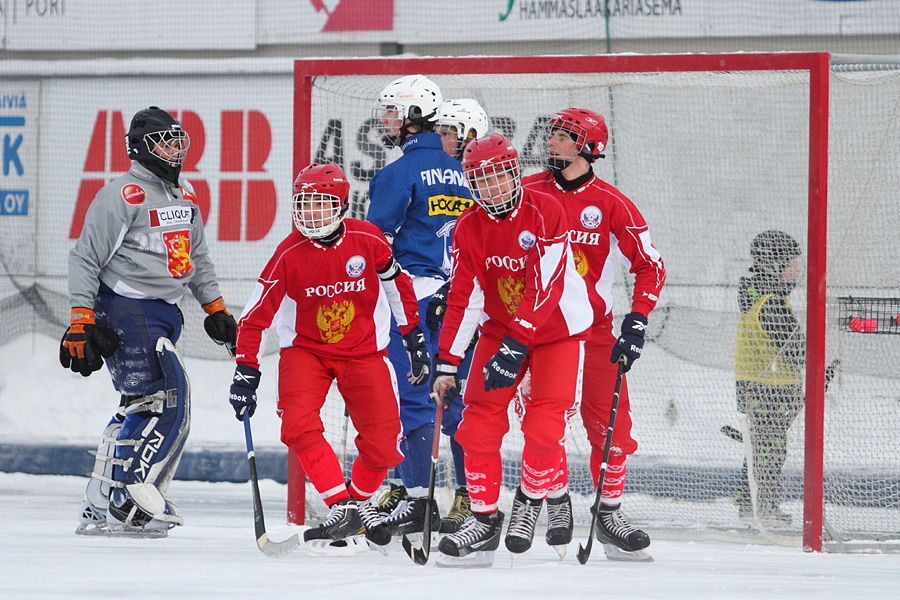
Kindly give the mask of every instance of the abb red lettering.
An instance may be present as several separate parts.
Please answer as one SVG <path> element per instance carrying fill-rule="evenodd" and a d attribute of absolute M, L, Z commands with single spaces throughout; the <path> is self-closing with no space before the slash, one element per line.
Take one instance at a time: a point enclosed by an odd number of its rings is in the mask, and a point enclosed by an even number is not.
<path fill-rule="evenodd" d="M 125 130 L 121 111 L 99 111 L 96 118 L 84 164 L 83 173 L 96 173 L 97 177 L 84 177 L 80 183 L 69 234 L 69 239 L 77 239 L 82 230 L 87 209 L 97 192 L 107 183 L 130 168 L 130 161 L 124 149 Z M 111 156 L 109 169 L 105 168 L 107 155 Z M 107 152 L 107 140 L 113 140 L 109 146 L 112 152 Z"/>
<path fill-rule="evenodd" d="M 220 155 L 220 167 L 223 177 L 220 183 L 220 206 L 218 240 L 223 241 L 255 241 L 264 238 L 270 231 L 275 219 L 277 199 L 274 183 L 271 179 L 260 179 L 243 177 L 239 179 L 226 179 L 226 173 L 265 173 L 264 165 L 271 151 L 271 130 L 266 116 L 257 110 L 244 111 L 223 111 L 221 119 L 222 145 Z"/>
<path fill-rule="evenodd" d="M 199 172 L 197 165 L 204 154 L 205 146 L 205 129 L 201 118 L 194 111 L 182 111 L 178 113 L 170 113 L 181 122 L 183 129 L 188 133 L 191 142 L 190 147 L 182 167 L 182 172 L 194 188 L 194 197 L 190 199 L 195 202 L 200 209 L 202 219 L 205 224 L 208 220 L 211 204 L 210 186 L 205 179 L 198 179 L 190 174 Z"/>

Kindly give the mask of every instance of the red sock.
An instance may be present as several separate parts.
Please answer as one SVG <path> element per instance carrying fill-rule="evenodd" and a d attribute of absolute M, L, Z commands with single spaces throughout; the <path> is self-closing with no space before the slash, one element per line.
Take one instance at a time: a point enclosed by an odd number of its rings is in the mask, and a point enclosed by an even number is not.
<path fill-rule="evenodd" d="M 481 455 L 473 455 L 465 452 L 465 470 L 467 487 L 471 501 L 472 512 L 487 513 L 497 512 L 498 507 L 500 484 L 502 476 L 502 461 L 501 456 L 499 452 L 493 454 Z"/>
<path fill-rule="evenodd" d="M 553 481 L 557 480 L 559 476 L 560 454 L 546 455 L 537 455 L 526 446 L 522 455 L 522 489 L 527 496 L 537 499 L 546 497 L 548 491 Z"/>
<path fill-rule="evenodd" d="M 557 498 L 563 496 L 567 491 L 568 472 L 567 471 L 567 459 L 565 449 L 560 449 L 559 462 L 556 471 L 551 480 L 547 493 L 548 498 Z"/>
<path fill-rule="evenodd" d="M 626 461 L 627 455 L 617 452 L 610 452 L 610 454 L 605 475 L 602 496 L 602 503 L 612 505 L 618 503 L 623 493 L 626 473 Z M 591 456 L 590 467 L 595 488 L 596 488 L 602 461 L 602 451 L 597 448 L 593 448 Z"/>
<path fill-rule="evenodd" d="M 352 496 L 358 500 L 366 500 L 372 496 L 378 489 L 383 482 L 387 474 L 388 470 L 386 469 L 374 471 L 363 465 L 363 461 L 358 458 L 353 463 L 351 475 L 351 490 Z"/>
<path fill-rule="evenodd" d="M 330 506 L 336 502 L 350 497 L 344 481 L 343 473 L 338 460 L 329 444 L 325 443 L 313 450 L 302 454 L 296 455 L 307 476 L 326 504 Z"/>

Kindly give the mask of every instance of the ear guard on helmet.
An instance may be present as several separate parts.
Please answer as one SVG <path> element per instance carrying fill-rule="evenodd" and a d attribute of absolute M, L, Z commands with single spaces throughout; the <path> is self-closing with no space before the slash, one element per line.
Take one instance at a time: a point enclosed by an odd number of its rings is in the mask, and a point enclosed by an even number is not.
<path fill-rule="evenodd" d="M 409 128 L 415 126 L 421 131 L 432 131 L 437 113 L 443 101 L 440 89 L 434 82 L 422 75 L 411 75 L 397 79 L 386 86 L 381 92 L 371 115 L 381 131 L 381 141 L 388 148 L 398 147 L 409 135 Z"/>
<path fill-rule="evenodd" d="M 608 129 L 602 116 L 598 113 L 586 109 L 568 108 L 553 115 L 547 122 L 541 136 L 545 164 L 552 170 L 562 170 L 567 167 L 579 156 L 591 163 L 595 162 L 598 158 L 605 158 L 604 154 L 608 141 Z M 567 135 L 574 143 L 574 148 L 569 152 L 560 153 L 560 146 L 550 144 L 551 138 L 556 135 Z"/>

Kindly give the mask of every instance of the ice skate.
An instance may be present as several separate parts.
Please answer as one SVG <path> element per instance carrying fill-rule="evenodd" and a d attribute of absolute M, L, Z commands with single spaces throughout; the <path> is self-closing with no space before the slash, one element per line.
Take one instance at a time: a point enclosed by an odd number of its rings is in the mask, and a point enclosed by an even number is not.
<path fill-rule="evenodd" d="M 783 512 L 777 506 L 773 506 L 765 501 L 760 501 L 758 508 L 758 515 L 759 525 L 769 528 L 779 528 L 790 527 L 792 520 L 791 515 Z M 738 507 L 739 517 L 741 521 L 750 525 L 757 525 L 757 520 L 750 499 L 738 498 Z"/>
<path fill-rule="evenodd" d="M 125 519 L 120 519 L 118 511 L 108 510 L 106 525 L 102 530 L 102 535 L 143 538 L 166 538 L 169 530 L 175 527 L 176 523 L 154 518 L 133 504 Z"/>
<path fill-rule="evenodd" d="M 303 535 L 308 554 L 321 555 L 340 555 L 353 554 L 369 550 L 364 538 L 365 528 L 361 519 L 356 501 L 349 499 L 344 499 L 332 505 L 328 518 L 316 527 L 306 530 Z"/>
<path fill-rule="evenodd" d="M 568 544 L 572 541 L 573 526 L 572 507 L 570 497 L 568 493 L 558 498 L 547 498 L 548 526 L 545 537 L 546 543 L 554 548 L 562 560 L 565 556 Z"/>
<path fill-rule="evenodd" d="M 452 506 L 446 517 L 441 520 L 440 525 L 439 532 L 447 534 L 458 532 L 465 520 L 472 514 L 470 498 L 466 487 L 464 486 L 457 489 Z"/>
<path fill-rule="evenodd" d="M 388 516 L 383 519 L 384 524 L 388 527 L 392 535 L 400 536 L 423 532 L 426 507 L 429 499 L 424 498 L 409 498 L 400 502 L 395 510 Z M 432 500 L 431 505 L 431 522 L 436 530 L 440 519 L 436 501 Z"/>
<path fill-rule="evenodd" d="M 474 513 L 466 519 L 458 532 L 448 535 L 441 539 L 438 548 L 440 554 L 437 560 L 438 567 L 460 567 L 464 568 L 483 567 L 488 567 L 492 565 L 495 552 L 499 546 L 504 514 L 499 512 L 488 514 Z"/>
<path fill-rule="evenodd" d="M 383 517 L 390 515 L 398 506 L 400 502 L 409 498 L 406 488 L 402 485 L 391 483 L 389 489 L 383 489 L 376 494 L 370 501 L 375 505 Z"/>
<path fill-rule="evenodd" d="M 377 546 L 385 546 L 389 544 L 391 540 L 391 533 L 389 528 L 383 521 L 382 515 L 371 499 L 358 504 L 359 515 L 365 530 L 365 537 Z"/>
<path fill-rule="evenodd" d="M 608 560 L 623 561 L 652 562 L 653 558 L 646 549 L 650 544 L 650 538 L 646 533 L 636 528 L 629 523 L 619 509 L 619 505 L 611 506 L 601 505 L 598 511 L 594 533 L 596 537 L 603 545 L 604 551 Z"/>
<path fill-rule="evenodd" d="M 107 535 L 107 512 L 105 507 L 94 506 L 86 497 L 82 502 L 79 519 L 79 524 L 74 532 L 79 535 Z"/>
<path fill-rule="evenodd" d="M 526 496 L 520 487 L 516 493 L 511 511 L 508 530 L 505 539 L 506 548 L 512 553 L 522 553 L 530 549 L 533 540 L 535 526 L 543 505 L 543 499 L 532 499 Z"/>

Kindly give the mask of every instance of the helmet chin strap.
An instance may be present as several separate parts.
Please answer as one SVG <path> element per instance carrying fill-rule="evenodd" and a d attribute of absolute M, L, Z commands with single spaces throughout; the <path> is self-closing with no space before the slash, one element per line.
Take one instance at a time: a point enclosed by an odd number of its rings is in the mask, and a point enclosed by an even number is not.
<path fill-rule="evenodd" d="M 181 167 L 175 167 L 156 161 L 152 162 L 148 161 L 139 161 L 141 165 L 142 165 L 161 179 L 173 187 L 178 187 L 178 179 L 181 171 Z"/>

